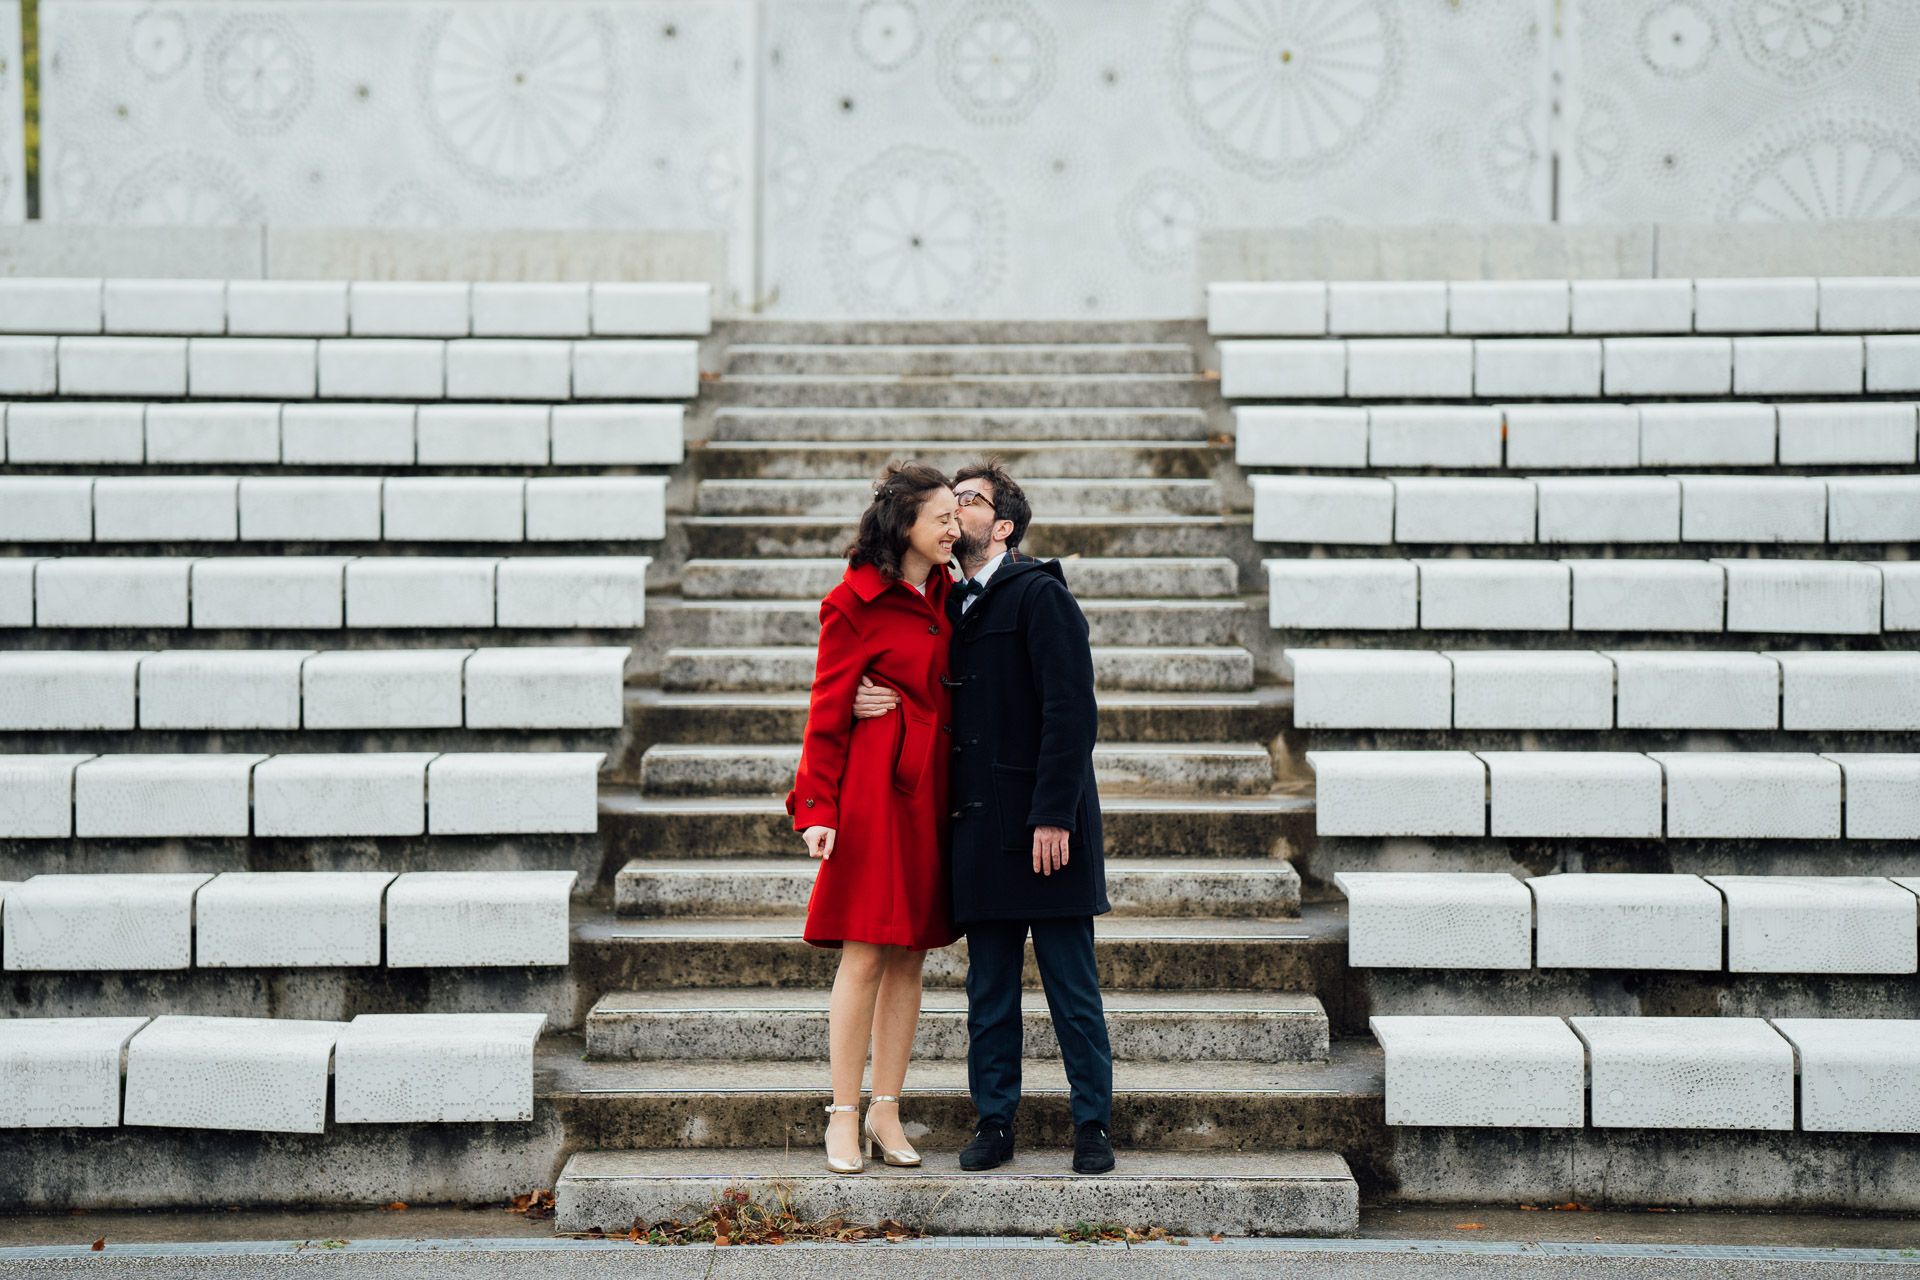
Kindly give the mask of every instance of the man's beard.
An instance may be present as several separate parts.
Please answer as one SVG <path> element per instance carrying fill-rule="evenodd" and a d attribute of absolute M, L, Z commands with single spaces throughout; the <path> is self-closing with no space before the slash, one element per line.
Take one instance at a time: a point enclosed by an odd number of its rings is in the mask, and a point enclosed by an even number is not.
<path fill-rule="evenodd" d="M 987 542 L 962 531 L 953 544 L 952 553 L 956 561 L 963 567 L 985 562 Z"/>

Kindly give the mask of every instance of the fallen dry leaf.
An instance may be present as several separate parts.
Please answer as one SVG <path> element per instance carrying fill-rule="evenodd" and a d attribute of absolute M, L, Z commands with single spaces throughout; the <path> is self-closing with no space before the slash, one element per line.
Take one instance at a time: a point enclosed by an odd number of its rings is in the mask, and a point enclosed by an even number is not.
<path fill-rule="evenodd" d="M 1455 1223 L 1453 1229 L 1459 1231 L 1465 1231 L 1484 1230 L 1483 1224 L 1477 1222 Z"/>
<path fill-rule="evenodd" d="M 91 1244 L 91 1251 L 104 1251 L 106 1244 L 105 1236 L 97 1239 Z"/>
<path fill-rule="evenodd" d="M 403 1201 L 394 1201 L 385 1206 L 388 1211 L 406 1211 L 409 1207 L 407 1203 Z"/>

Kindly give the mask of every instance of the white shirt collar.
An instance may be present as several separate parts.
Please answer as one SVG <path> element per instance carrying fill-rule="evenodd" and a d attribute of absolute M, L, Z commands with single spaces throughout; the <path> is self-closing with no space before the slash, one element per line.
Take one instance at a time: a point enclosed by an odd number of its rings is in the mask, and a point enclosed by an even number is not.
<path fill-rule="evenodd" d="M 984 587 L 990 577 L 1005 560 L 1008 553 L 1002 552 L 990 560 L 973 576 L 973 580 L 977 582 Z"/>

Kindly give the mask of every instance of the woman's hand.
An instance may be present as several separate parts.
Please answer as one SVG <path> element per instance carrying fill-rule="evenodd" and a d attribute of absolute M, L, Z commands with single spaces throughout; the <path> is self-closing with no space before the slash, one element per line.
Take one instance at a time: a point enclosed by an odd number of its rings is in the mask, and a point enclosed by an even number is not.
<path fill-rule="evenodd" d="M 859 719 L 877 718 L 890 713 L 900 702 L 900 693 L 890 687 L 876 683 L 869 677 L 862 675 L 854 702 L 854 718 Z"/>
<path fill-rule="evenodd" d="M 803 838 L 811 856 L 823 860 L 830 858 L 836 837 L 835 828 L 817 825 L 804 829 Z"/>

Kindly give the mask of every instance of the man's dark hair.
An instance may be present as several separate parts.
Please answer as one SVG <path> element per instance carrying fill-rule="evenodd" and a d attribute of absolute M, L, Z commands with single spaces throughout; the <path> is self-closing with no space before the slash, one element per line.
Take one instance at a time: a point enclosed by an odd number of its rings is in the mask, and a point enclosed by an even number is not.
<path fill-rule="evenodd" d="M 991 485 L 995 519 L 1012 521 L 1013 528 L 1006 540 L 1008 548 L 1017 548 L 1031 520 L 1031 508 L 1021 488 L 1004 468 L 998 457 L 990 457 L 982 461 L 962 468 L 954 476 L 953 483 L 955 487 L 968 480 L 983 479 Z"/>
<path fill-rule="evenodd" d="M 902 576 L 902 561 L 909 544 L 909 532 L 918 519 L 923 503 L 932 492 L 950 486 L 940 471 L 918 462 L 890 463 L 875 484 L 872 502 L 861 516 L 855 538 L 845 552 L 851 567 L 872 564 L 887 578 L 898 579 Z"/>

